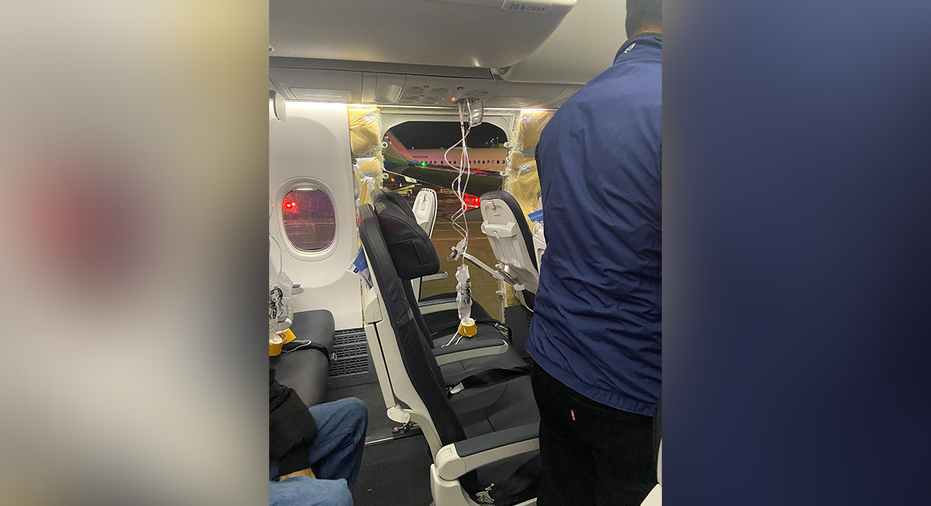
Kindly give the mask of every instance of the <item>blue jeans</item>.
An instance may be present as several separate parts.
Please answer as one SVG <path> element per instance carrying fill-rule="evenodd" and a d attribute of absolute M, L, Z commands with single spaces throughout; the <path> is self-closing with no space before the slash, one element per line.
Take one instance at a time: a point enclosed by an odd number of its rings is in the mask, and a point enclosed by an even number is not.
<path fill-rule="evenodd" d="M 367 411 L 363 402 L 356 398 L 346 398 L 308 408 L 318 426 L 318 433 L 309 450 L 309 460 L 316 479 L 303 476 L 286 479 L 280 482 L 274 480 L 278 472 L 277 462 L 270 461 L 269 505 L 286 506 L 352 506 L 351 490 L 355 485 L 361 464 L 367 426 Z"/>

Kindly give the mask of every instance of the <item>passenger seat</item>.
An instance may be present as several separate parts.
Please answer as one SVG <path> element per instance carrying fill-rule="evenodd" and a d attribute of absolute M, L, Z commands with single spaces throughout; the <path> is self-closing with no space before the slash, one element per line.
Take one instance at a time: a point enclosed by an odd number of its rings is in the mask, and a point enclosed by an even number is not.
<path fill-rule="evenodd" d="M 488 342 L 502 342 L 502 334 L 494 324 L 477 323 L 478 333 L 470 338 L 459 339 L 457 334 L 458 314 L 454 312 L 446 317 L 457 323 L 438 337 L 433 337 L 414 296 L 410 280 L 437 272 L 439 268 L 439 261 L 435 249 L 426 233 L 417 223 L 405 202 L 403 206 L 391 201 L 390 193 L 377 190 L 372 193 L 374 212 L 383 234 L 383 239 L 393 258 L 384 261 L 393 263 L 392 271 L 401 287 L 401 293 L 411 310 L 410 315 L 415 322 L 428 347 L 433 350 L 439 364 L 445 384 L 452 390 L 482 383 L 500 383 L 502 378 L 527 374 L 529 368 L 517 351 L 508 344 L 489 356 L 487 350 Z M 455 353 L 462 357 L 452 361 L 443 356 Z M 473 379 L 461 385 L 468 377 Z M 478 400 L 479 405 L 486 401 Z M 486 391 L 482 398 L 489 395 Z"/>
<path fill-rule="evenodd" d="M 270 364 L 276 371 L 276 379 L 283 385 L 294 389 L 305 405 L 312 406 L 325 402 L 330 364 L 329 356 L 333 354 L 334 318 L 328 310 L 312 310 L 295 313 L 290 328 L 297 338 L 286 346 L 278 356 L 269 357 Z M 301 346 L 300 341 L 310 341 L 322 346 L 327 352 L 315 347 Z"/>
<path fill-rule="evenodd" d="M 504 266 L 498 272 L 507 279 L 514 290 L 515 297 L 528 309 L 532 311 L 534 306 L 534 295 L 538 289 L 539 279 L 539 268 L 534 240 L 523 211 L 515 198 L 506 191 L 497 190 L 484 193 L 479 199 L 483 218 L 482 230 L 487 236 L 499 265 Z"/>
<path fill-rule="evenodd" d="M 447 293 L 435 295 L 422 299 L 418 298 L 419 290 L 414 290 L 414 297 L 411 303 L 419 307 L 429 335 L 438 342 L 446 340 L 458 329 L 459 321 L 458 311 L 456 307 L 456 293 Z M 408 216 L 417 224 L 417 220 L 412 209 L 401 195 L 393 192 L 377 189 L 372 192 L 372 205 L 377 207 L 380 203 L 386 206 L 394 206 Z M 471 317 L 479 322 L 485 322 L 496 321 L 488 314 L 486 310 L 473 299 L 471 313 Z M 434 253 L 438 255 L 431 241 L 428 241 Z M 415 288 L 412 280 L 411 287 Z M 428 237 L 430 232 L 425 231 Z"/>
<path fill-rule="evenodd" d="M 539 475 L 532 472 L 538 451 L 539 415 L 533 398 L 529 375 L 522 375 L 506 379 L 492 386 L 497 394 L 479 410 L 462 410 L 457 401 L 458 394 L 451 393 L 445 375 L 438 366 L 445 353 L 452 357 L 479 351 L 482 344 L 492 352 L 503 340 L 468 341 L 466 349 L 437 353 L 417 320 L 419 309 L 410 303 L 403 281 L 436 272 L 439 263 L 425 233 L 403 213 L 383 204 L 374 209 L 368 204 L 360 207 L 360 235 L 374 282 L 363 291 L 366 333 L 386 405 L 405 414 L 422 428 L 433 458 L 430 473 L 431 492 L 436 506 L 477 506 L 476 498 L 518 475 L 518 470 L 531 470 L 524 481 L 530 485 L 520 490 L 521 501 L 534 498 Z M 411 223 L 419 232 L 411 232 Z"/>

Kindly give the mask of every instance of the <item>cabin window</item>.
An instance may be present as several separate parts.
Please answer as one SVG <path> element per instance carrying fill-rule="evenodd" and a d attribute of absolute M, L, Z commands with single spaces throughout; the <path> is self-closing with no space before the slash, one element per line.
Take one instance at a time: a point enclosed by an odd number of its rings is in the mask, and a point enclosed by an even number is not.
<path fill-rule="evenodd" d="M 336 234 L 335 208 L 329 196 L 323 190 L 310 186 L 293 189 L 285 195 L 282 204 L 282 214 L 285 233 L 289 242 L 299 251 L 313 253 L 325 250 L 333 244 Z"/>

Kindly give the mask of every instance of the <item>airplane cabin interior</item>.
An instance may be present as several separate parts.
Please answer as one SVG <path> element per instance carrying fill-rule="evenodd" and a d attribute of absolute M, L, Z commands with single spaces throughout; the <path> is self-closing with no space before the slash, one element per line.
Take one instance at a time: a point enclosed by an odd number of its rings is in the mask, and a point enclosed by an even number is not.
<path fill-rule="evenodd" d="M 558 108 L 587 82 L 609 67 L 626 37 L 624 1 L 608 0 L 346 0 L 337 2 L 269 0 L 269 359 L 279 382 L 295 390 L 307 407 L 352 396 L 364 402 L 368 415 L 362 466 L 352 497 L 358 506 L 408 504 L 447 506 L 536 504 L 532 488 L 505 489 L 538 467 L 539 416 L 530 385 L 526 343 L 545 250 L 544 218 L 534 152 L 542 130 Z M 660 504 L 660 485 L 643 504 Z"/>

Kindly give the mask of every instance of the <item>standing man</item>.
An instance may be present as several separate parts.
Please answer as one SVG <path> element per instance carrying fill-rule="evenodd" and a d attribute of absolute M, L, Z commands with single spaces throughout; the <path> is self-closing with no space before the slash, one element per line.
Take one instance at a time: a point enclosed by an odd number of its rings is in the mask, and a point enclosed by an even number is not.
<path fill-rule="evenodd" d="M 608 505 L 639 505 L 656 483 L 652 436 L 653 417 L 661 385 L 661 225 L 662 81 L 661 0 L 627 0 L 626 28 L 629 39 L 619 50 L 612 66 L 583 87 L 559 109 L 543 131 L 536 153 L 545 212 L 547 249 L 542 258 L 540 281 L 527 349 L 536 363 L 532 376 L 534 392 L 541 416 L 540 441 L 543 470 L 538 501 L 539 506 L 587 504 Z"/>

